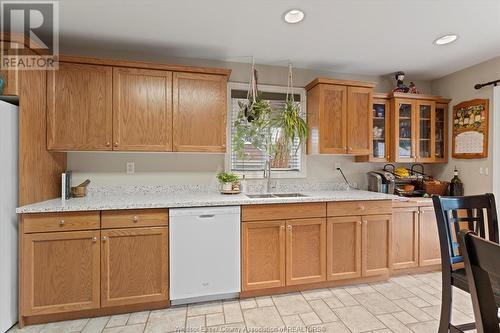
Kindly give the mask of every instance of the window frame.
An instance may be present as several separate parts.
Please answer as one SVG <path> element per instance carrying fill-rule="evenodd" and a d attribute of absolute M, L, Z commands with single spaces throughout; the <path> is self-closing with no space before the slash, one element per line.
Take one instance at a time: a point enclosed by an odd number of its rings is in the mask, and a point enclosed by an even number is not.
<path fill-rule="evenodd" d="M 225 156 L 225 170 L 233 172 L 240 177 L 244 175 L 246 179 L 264 179 L 264 171 L 233 171 L 231 163 L 232 147 L 232 139 L 231 132 L 233 119 L 232 118 L 232 99 L 231 94 L 232 90 L 243 90 L 247 91 L 249 87 L 249 83 L 233 82 L 228 82 L 227 93 L 227 113 L 228 125 L 226 129 L 227 133 L 226 132 L 227 141 L 226 145 L 227 149 Z M 279 169 L 272 169 L 271 178 L 275 179 L 298 178 L 307 178 L 306 157 L 306 142 L 303 142 L 300 151 L 300 170 L 295 170 L 279 171 Z M 291 93 L 300 95 L 300 104 L 306 119 L 307 122 L 307 96 L 305 88 L 293 87 Z M 260 85 L 259 83 L 258 89 L 265 92 L 282 93 L 286 94 L 288 89 L 286 86 L 268 85 Z"/>

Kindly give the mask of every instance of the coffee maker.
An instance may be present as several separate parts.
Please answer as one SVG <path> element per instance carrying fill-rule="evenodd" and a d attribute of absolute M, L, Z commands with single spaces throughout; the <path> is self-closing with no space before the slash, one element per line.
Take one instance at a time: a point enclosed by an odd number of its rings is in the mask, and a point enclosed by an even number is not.
<path fill-rule="evenodd" d="M 394 174 L 387 171 L 374 171 L 368 172 L 368 190 L 374 192 L 379 192 L 389 194 L 394 194 L 396 186 L 395 178 Z"/>

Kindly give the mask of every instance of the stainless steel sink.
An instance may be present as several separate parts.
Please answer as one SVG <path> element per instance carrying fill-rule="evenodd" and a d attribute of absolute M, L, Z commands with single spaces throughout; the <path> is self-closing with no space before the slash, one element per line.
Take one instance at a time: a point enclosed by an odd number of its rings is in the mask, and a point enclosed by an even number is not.
<path fill-rule="evenodd" d="M 273 196 L 280 198 L 285 198 L 302 197 L 306 197 L 308 196 L 301 193 L 277 193 Z"/>
<path fill-rule="evenodd" d="M 263 194 L 247 194 L 246 196 L 249 198 L 253 199 L 270 198 L 287 198 L 302 197 L 306 197 L 308 196 L 301 193 L 274 193 L 276 194 L 270 193 L 265 193 Z"/>
<path fill-rule="evenodd" d="M 274 195 L 272 194 L 246 194 L 247 197 L 252 199 L 267 198 L 274 198 Z"/>

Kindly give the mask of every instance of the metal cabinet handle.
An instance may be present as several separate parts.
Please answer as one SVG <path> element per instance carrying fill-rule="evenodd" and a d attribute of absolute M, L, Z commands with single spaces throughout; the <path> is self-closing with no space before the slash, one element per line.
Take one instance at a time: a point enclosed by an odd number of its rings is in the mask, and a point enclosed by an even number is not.
<path fill-rule="evenodd" d="M 139 217 L 138 216 L 134 216 L 132 219 L 133 222 L 135 223 L 139 221 Z"/>
<path fill-rule="evenodd" d="M 280 228 L 284 230 L 285 228 L 285 226 L 280 226 Z"/>
<path fill-rule="evenodd" d="M 116 147 L 118 147 L 119 143 L 118 145 L 118 142 L 115 142 L 114 145 Z"/>
<path fill-rule="evenodd" d="M 105 242 L 107 239 L 106 235 L 105 237 L 104 235 L 102 238 L 102 242 L 103 240 Z"/>
<path fill-rule="evenodd" d="M 360 221 L 356 222 L 360 225 L 362 225 L 362 221 Z"/>
<path fill-rule="evenodd" d="M 65 223 L 65 219 L 64 221 L 63 219 L 59 221 L 59 225 L 64 225 Z"/>
<path fill-rule="evenodd" d="M 112 144 L 110 142 L 106 142 L 106 146 L 108 147 Z"/>
<path fill-rule="evenodd" d="M 363 220 L 362 222 L 363 224 L 367 224 L 368 221 L 367 220 Z"/>
<path fill-rule="evenodd" d="M 97 241 L 97 237 L 93 236 L 95 237 L 92 237 L 91 241 L 92 239 L 92 242 L 96 242 Z"/>
<path fill-rule="evenodd" d="M 362 212 L 363 211 L 366 209 L 365 206 L 361 205 L 360 204 L 359 208 Z"/>
<path fill-rule="evenodd" d="M 292 227 L 293 229 L 292 225 L 288 225 L 287 228 L 288 231 L 292 231 Z"/>

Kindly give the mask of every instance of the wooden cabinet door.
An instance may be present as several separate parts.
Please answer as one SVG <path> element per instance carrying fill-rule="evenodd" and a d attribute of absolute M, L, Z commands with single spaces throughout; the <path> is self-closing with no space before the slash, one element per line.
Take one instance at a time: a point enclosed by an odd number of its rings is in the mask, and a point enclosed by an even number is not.
<path fill-rule="evenodd" d="M 440 244 L 435 213 L 433 207 L 421 207 L 419 215 L 419 232 L 420 236 L 419 253 L 419 266 L 439 265 L 441 262 Z"/>
<path fill-rule="evenodd" d="M 419 231 L 418 224 L 418 207 L 410 207 L 408 208 L 395 208 L 393 212 L 392 231 L 392 269 L 398 269 L 416 267 L 418 266 L 419 258 L 418 253 L 419 247 L 418 243 L 419 239 L 418 235 Z"/>
<path fill-rule="evenodd" d="M 426 101 L 418 100 L 416 103 L 416 111 L 417 115 L 416 120 L 416 158 L 417 162 L 426 163 L 435 162 L 435 130 L 436 124 L 435 101 Z"/>
<path fill-rule="evenodd" d="M 126 68 L 113 68 L 113 150 L 128 151 L 172 151 L 172 110 L 171 95 L 172 73 L 167 71 Z"/>
<path fill-rule="evenodd" d="M 442 103 L 437 103 L 435 110 L 435 117 L 434 146 L 434 162 L 439 163 L 444 163 L 448 162 L 448 104 Z"/>
<path fill-rule="evenodd" d="M 371 153 L 372 142 L 372 104 L 373 100 L 372 96 L 373 92 L 373 88 L 355 87 L 348 87 L 347 92 L 347 125 L 346 129 L 347 141 L 347 149 L 349 154 L 363 155 L 367 155 Z"/>
<path fill-rule="evenodd" d="M 362 275 L 367 276 L 380 275 L 389 273 L 389 269 L 391 265 L 391 248 L 392 241 L 391 237 L 392 233 L 391 231 L 392 215 L 374 215 L 370 216 L 362 216 Z"/>
<path fill-rule="evenodd" d="M 246 222 L 242 223 L 242 290 L 244 291 L 285 286 L 285 221 L 263 221 L 261 222 Z"/>
<path fill-rule="evenodd" d="M 58 70 L 48 72 L 47 79 L 47 150 L 101 151 L 111 150 L 112 130 L 112 71 L 111 67 L 67 63 L 61 62 Z"/>
<path fill-rule="evenodd" d="M 99 261 L 100 256 L 99 237 L 99 231 L 76 231 L 72 232 L 38 233 L 23 235 L 23 248 L 21 266 L 21 289 L 22 293 L 21 306 L 21 313 L 26 316 L 38 315 L 100 308 L 100 285 L 99 276 L 100 272 Z"/>
<path fill-rule="evenodd" d="M 227 99 L 227 76 L 191 73 L 174 73 L 173 80 L 173 125 L 174 131 L 173 142 L 173 150 L 184 152 L 226 152 L 226 139 Z"/>
<path fill-rule="evenodd" d="M 286 224 L 287 231 L 286 238 L 286 286 L 293 285 L 326 281 L 326 219 L 322 218 L 312 218 L 308 219 L 287 220 Z"/>
<path fill-rule="evenodd" d="M 102 287 L 101 300 L 101 306 L 106 307 L 168 300 L 168 227 L 152 227 L 150 228 L 135 228 L 102 230 L 101 235 L 102 252 L 101 265 L 101 283 Z"/>
<path fill-rule="evenodd" d="M 340 280 L 361 277 L 361 226 L 362 222 L 360 216 L 353 216 L 351 217 L 344 217 L 328 218 L 327 223 L 327 280 Z"/>
<path fill-rule="evenodd" d="M 394 158 L 394 162 L 408 163 L 412 163 L 416 161 L 416 132 L 417 128 L 416 123 L 417 116 L 416 109 L 416 104 L 414 100 L 408 99 L 398 99 L 393 100 L 393 110 L 392 115 L 393 123 L 392 134 L 393 132 L 392 145 L 392 155 Z"/>
<path fill-rule="evenodd" d="M 347 87 L 338 85 L 321 85 L 319 111 L 319 139 L 320 143 L 319 152 L 329 154 L 347 154 L 347 149 L 346 129 L 347 123 L 346 115 L 347 111 Z"/>

